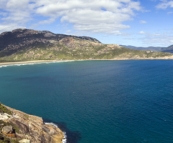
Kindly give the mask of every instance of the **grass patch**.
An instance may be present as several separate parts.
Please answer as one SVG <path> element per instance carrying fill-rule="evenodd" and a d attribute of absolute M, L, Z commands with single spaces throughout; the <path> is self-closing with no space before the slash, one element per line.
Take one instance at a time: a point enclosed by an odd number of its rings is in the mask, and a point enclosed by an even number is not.
<path fill-rule="evenodd" d="M 12 115 L 12 111 L 11 111 L 5 107 L 5 106 L 0 103 L 0 113 L 8 113 L 6 114 Z"/>

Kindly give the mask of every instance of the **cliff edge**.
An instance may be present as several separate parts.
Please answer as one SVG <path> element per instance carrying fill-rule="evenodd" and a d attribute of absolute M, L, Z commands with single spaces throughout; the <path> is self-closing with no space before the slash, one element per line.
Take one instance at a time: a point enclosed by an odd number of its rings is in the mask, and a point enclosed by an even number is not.
<path fill-rule="evenodd" d="M 9 107 L 2 104 L 0 104 L 0 142 L 3 143 L 62 143 L 64 137 L 64 133 L 57 127 L 52 124 L 46 124 L 44 123 L 42 118 L 37 116 L 30 115 L 20 111 L 14 109 Z"/>

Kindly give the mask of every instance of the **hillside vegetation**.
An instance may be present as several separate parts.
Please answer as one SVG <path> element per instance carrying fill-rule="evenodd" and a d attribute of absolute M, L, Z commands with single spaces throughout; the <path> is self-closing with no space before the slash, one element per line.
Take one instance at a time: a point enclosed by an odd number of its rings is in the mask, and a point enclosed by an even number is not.
<path fill-rule="evenodd" d="M 19 61 L 42 60 L 68 60 L 91 59 L 145 59 L 150 58 L 148 59 L 155 58 L 172 58 L 172 54 L 168 53 L 157 52 L 151 51 L 142 51 L 129 49 L 118 45 L 107 44 L 103 44 L 96 39 L 89 37 L 80 37 L 68 35 L 56 34 L 52 33 L 48 31 L 38 31 L 26 29 L 17 29 L 10 32 L 5 32 L 0 35 L 0 62 Z"/>

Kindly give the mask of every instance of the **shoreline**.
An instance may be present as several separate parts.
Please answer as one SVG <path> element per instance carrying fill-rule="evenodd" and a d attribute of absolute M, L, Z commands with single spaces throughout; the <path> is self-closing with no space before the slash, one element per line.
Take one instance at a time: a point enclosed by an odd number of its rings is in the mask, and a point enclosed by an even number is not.
<path fill-rule="evenodd" d="M 124 58 L 108 59 L 87 59 L 71 60 L 40 60 L 28 61 L 12 62 L 0 62 L 0 69 L 1 67 L 14 66 L 29 65 L 42 64 L 57 63 L 69 62 L 82 61 L 117 61 L 132 60 L 173 60 L 173 57 L 169 58 L 165 58 L 165 57 L 163 58 L 142 58 L 136 59 Z"/>
<path fill-rule="evenodd" d="M 14 62 L 0 62 L 0 69 L 1 67 L 14 66 L 29 65 L 42 64 L 57 63 L 68 62 L 72 62 L 75 60 L 37 60 L 33 61 L 28 61 Z"/>
<path fill-rule="evenodd" d="M 63 137 L 61 141 L 63 142 L 61 143 L 67 143 L 67 137 L 66 132 L 61 130 L 58 126 L 58 125 L 52 122 L 44 122 L 44 124 L 49 125 L 51 125 L 57 128 L 63 133 Z"/>
<path fill-rule="evenodd" d="M 43 118 L 35 115 L 28 114 L 24 112 L 10 107 L 3 104 L 0 104 L 1 106 L 0 110 L 1 112 L 4 111 L 0 115 L 2 119 L 0 119 L 4 122 L 9 123 L 14 130 L 15 139 L 17 139 L 21 141 L 23 140 L 27 140 L 29 142 L 34 142 L 40 140 L 40 138 L 42 138 L 47 142 L 51 140 L 52 143 L 67 143 L 67 137 L 66 132 L 63 132 L 58 126 L 58 125 L 51 122 L 44 122 Z M 14 127 L 14 125 L 18 127 L 18 131 L 19 130 L 22 132 L 17 131 Z M 5 134 L 5 137 L 9 139 L 8 134 Z M 2 126 L 4 127 L 5 126 L 1 124 L 1 126 Z M 1 139 L 0 139 L 1 142 L 3 140 Z"/>

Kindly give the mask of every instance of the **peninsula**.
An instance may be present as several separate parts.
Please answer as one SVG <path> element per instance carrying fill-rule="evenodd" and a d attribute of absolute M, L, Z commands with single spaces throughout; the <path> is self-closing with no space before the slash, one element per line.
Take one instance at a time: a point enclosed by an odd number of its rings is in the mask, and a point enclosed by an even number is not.
<path fill-rule="evenodd" d="M 31 115 L 25 113 L 9 107 L 2 104 L 0 104 L 0 143 L 61 143 L 63 142 L 64 134 L 58 127 L 52 124 L 48 124 L 44 123 L 42 118 L 37 116 Z"/>
<path fill-rule="evenodd" d="M 173 54 L 166 52 L 161 52 L 149 50 L 144 51 L 131 49 L 119 45 L 113 44 L 103 44 L 98 40 L 94 38 L 83 36 L 76 36 L 60 34 L 55 34 L 49 31 L 40 31 L 29 29 L 17 29 L 8 32 L 4 32 L 0 34 L 0 63 L 7 62 L 11 62 L 34 61 L 42 61 L 44 60 L 49 61 L 80 60 L 116 60 L 139 59 L 173 59 Z"/>

